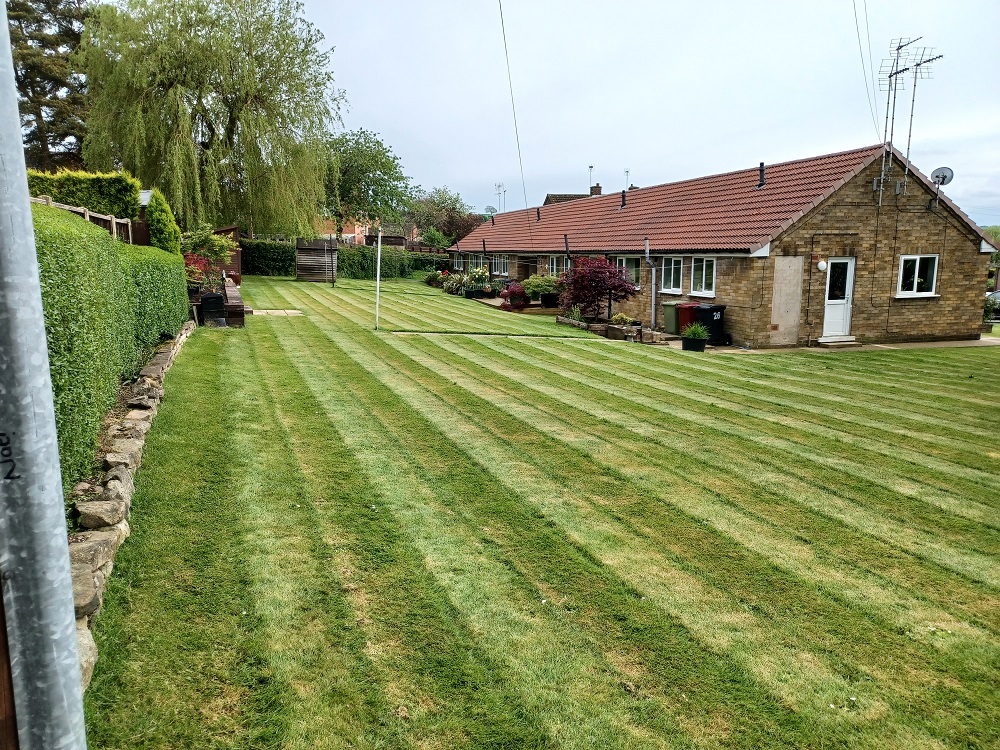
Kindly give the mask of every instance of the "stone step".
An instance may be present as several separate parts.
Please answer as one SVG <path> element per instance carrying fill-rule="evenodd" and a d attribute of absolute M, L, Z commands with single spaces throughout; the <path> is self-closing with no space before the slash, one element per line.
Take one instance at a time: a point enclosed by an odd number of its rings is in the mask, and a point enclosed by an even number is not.
<path fill-rule="evenodd" d="M 853 341 L 837 341 L 819 342 L 818 346 L 822 348 L 838 349 L 845 348 L 858 348 L 862 347 L 862 343 L 855 340 Z"/>

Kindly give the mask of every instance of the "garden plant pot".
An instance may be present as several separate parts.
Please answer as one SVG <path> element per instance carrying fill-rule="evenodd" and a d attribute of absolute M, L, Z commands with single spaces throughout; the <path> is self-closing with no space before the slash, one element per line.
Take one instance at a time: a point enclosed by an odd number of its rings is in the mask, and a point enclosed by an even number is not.
<path fill-rule="evenodd" d="M 687 351 L 704 352 L 707 344 L 707 339 L 682 337 L 682 350 Z"/>
<path fill-rule="evenodd" d="M 542 293 L 540 296 L 541 306 L 545 308 L 554 308 L 558 307 L 559 293 Z"/>

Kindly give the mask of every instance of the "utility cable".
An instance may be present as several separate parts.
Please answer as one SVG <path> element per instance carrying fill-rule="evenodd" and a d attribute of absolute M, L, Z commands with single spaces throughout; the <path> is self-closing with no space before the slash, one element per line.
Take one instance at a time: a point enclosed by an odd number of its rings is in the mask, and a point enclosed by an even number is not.
<path fill-rule="evenodd" d="M 877 136 L 881 142 L 882 137 L 877 122 L 877 116 L 873 107 L 871 91 L 869 85 L 869 80 L 868 73 L 865 66 L 865 57 L 860 32 L 859 22 L 856 4 L 856 0 L 852 0 L 856 30 L 865 88 L 866 90 L 866 96 Z"/>
<path fill-rule="evenodd" d="M 519 137 L 514 96 L 508 50 L 502 7 L 502 0 L 498 0 L 501 25 L 510 92 L 513 119 L 520 171 L 522 182 L 522 189 L 525 207 L 525 214 L 529 237 L 529 242 L 533 250 L 534 249 L 530 216 L 528 216 L 528 203 L 526 193 L 526 185 L 524 175 L 523 162 Z"/>
<path fill-rule="evenodd" d="M 874 106 L 877 121 L 878 107 L 878 90 L 875 77 L 871 46 L 870 31 L 867 7 L 867 0 L 862 0 L 866 31 L 866 35 L 868 51 L 868 67 L 871 85 L 872 99 Z M 881 134 L 876 123 L 876 128 L 881 141 Z"/>

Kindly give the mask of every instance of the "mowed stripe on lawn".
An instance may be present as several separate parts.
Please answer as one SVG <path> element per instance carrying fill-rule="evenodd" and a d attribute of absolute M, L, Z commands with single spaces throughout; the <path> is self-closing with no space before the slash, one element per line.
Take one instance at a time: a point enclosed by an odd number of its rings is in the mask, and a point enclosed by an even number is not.
<path fill-rule="evenodd" d="M 87 703 L 92 734 L 106 747 L 839 747 L 990 746 L 1000 742 L 994 685 L 1000 666 L 995 474 L 983 454 L 967 455 L 989 429 L 981 414 L 998 354 L 987 350 L 746 356 L 695 356 L 602 340 L 543 318 L 507 314 L 410 282 L 384 284 L 382 327 L 418 333 L 373 333 L 373 283 L 349 281 L 330 286 L 247 278 L 243 292 L 252 305 L 303 310 L 299 318 L 251 317 L 246 331 L 200 331 L 179 359 L 139 477 L 134 536 L 122 553 L 126 585 L 113 585 L 96 629 L 105 651 Z M 172 577 L 175 563 L 194 569 L 195 586 Z M 905 388 L 927 383 L 912 401 L 918 418 L 906 412 Z M 212 619 L 188 617 L 217 603 Z M 201 450 L 199 431 L 215 442 Z"/>

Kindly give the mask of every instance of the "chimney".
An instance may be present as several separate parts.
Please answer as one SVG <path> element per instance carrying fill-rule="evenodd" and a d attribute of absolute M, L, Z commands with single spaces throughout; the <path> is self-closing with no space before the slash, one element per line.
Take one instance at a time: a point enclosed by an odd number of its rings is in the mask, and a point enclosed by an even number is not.
<path fill-rule="evenodd" d="M 759 169 L 759 182 L 756 189 L 759 189 L 765 185 L 765 166 L 764 162 L 760 162 Z"/>
<path fill-rule="evenodd" d="M 602 193 L 602 189 L 600 183 L 596 183 L 596 184 L 590 187 L 590 196 L 600 196 Z"/>
<path fill-rule="evenodd" d="M 540 208 L 538 207 L 536 207 L 536 221 L 540 221 L 541 217 L 540 212 Z"/>

